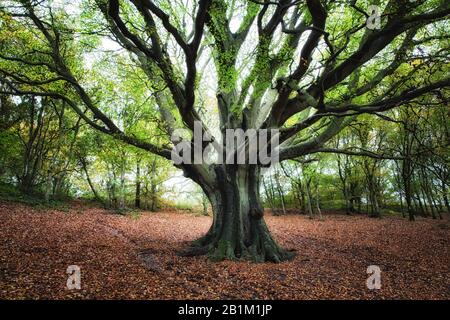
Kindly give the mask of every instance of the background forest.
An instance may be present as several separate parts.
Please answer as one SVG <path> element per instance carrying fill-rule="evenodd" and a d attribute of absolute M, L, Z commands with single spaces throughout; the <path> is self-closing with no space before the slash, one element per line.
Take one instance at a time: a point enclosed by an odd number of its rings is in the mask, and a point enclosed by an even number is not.
<path fill-rule="evenodd" d="M 321 153 L 284 162 L 273 167 L 264 174 L 261 192 L 265 206 L 275 214 L 295 213 L 314 215 L 324 209 L 341 210 L 347 213 L 366 213 L 376 218 L 384 214 L 420 215 L 441 218 L 443 212 L 450 212 L 448 188 L 450 176 L 448 143 L 450 136 L 448 107 L 445 103 L 431 106 L 425 102 L 411 104 L 403 108 L 375 117 L 361 116 L 332 140 L 330 145 L 346 150 L 342 153 Z M 183 177 L 168 161 L 142 151 L 91 129 L 72 113 L 63 102 L 31 96 L 16 98 L 1 96 L 0 168 L 2 198 L 23 197 L 25 201 L 46 202 L 76 198 L 95 200 L 106 207 L 121 210 L 138 208 L 154 211 L 170 206 L 206 213 L 208 204 L 200 189 Z M 137 109 L 135 114 L 127 114 L 121 117 L 125 123 L 134 121 L 138 118 L 143 121 Z M 366 155 L 352 155 L 352 151 L 363 151 Z"/>
<path fill-rule="evenodd" d="M 0 181 L 3 197 L 31 196 L 47 202 L 72 198 L 94 199 L 105 207 L 117 209 L 138 208 L 155 211 L 165 206 L 198 207 L 206 214 L 213 195 L 201 168 L 185 166 L 174 168 L 170 164 L 168 135 L 178 126 L 192 127 L 193 120 L 201 120 L 203 130 L 219 136 L 225 128 L 280 127 L 286 147 L 282 152 L 282 163 L 264 171 L 257 187 L 265 207 L 277 215 L 288 212 L 320 215 L 321 209 L 339 209 L 347 213 L 362 212 L 378 218 L 383 213 L 400 213 L 413 221 L 415 215 L 438 217 L 450 209 L 449 188 L 448 45 L 448 6 L 444 1 L 410 2 L 374 1 L 365 3 L 314 1 L 298 2 L 218 1 L 132 2 L 83 0 L 69 4 L 62 1 L 3 1 L 0 10 Z M 196 182 L 198 186 L 183 178 L 183 174 Z M 403 8 L 409 8 L 413 15 L 407 16 Z"/>

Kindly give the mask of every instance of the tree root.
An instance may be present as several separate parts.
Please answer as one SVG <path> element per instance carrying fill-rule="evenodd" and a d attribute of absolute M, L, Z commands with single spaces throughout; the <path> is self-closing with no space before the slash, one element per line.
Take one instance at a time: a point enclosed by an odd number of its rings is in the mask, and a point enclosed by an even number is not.
<path fill-rule="evenodd" d="M 221 239 L 215 243 L 208 243 L 210 244 L 199 246 L 199 242 L 195 241 L 189 247 L 185 248 L 178 253 L 179 256 L 190 257 L 206 255 L 212 261 L 217 262 L 226 260 L 235 261 L 250 261 L 259 263 L 264 262 L 271 262 L 278 263 L 290 260 L 296 255 L 293 251 L 289 251 L 284 249 L 279 246 L 270 238 L 258 243 L 254 243 L 249 246 L 244 246 L 243 244 L 235 245 L 232 242 Z"/>

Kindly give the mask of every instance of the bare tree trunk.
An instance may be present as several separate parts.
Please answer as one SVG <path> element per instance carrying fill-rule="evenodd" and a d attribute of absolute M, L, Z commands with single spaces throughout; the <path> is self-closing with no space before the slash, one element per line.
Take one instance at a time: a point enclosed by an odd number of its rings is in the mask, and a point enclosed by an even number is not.
<path fill-rule="evenodd" d="M 208 212 L 208 199 L 206 195 L 202 192 L 202 200 L 203 214 L 204 216 L 208 216 L 209 215 Z"/>
<path fill-rule="evenodd" d="M 401 192 L 399 192 L 400 207 L 401 213 L 403 218 L 405 218 L 405 212 L 404 208 L 403 199 Z"/>
<path fill-rule="evenodd" d="M 419 190 L 418 192 L 417 190 L 416 197 L 420 210 L 422 216 L 426 216 L 427 214 L 426 209 L 423 202 L 422 201 L 420 194 Z"/>
<path fill-rule="evenodd" d="M 51 184 L 52 186 L 52 177 L 51 170 L 49 169 L 47 170 L 46 183 L 46 187 L 44 193 L 44 197 L 46 202 L 48 203 L 50 200 L 50 195 L 52 191 Z"/>
<path fill-rule="evenodd" d="M 279 175 L 277 170 L 275 173 L 275 182 L 277 190 L 277 192 L 281 202 L 283 216 L 284 215 L 286 214 L 285 202 L 284 195 L 279 179 Z"/>
<path fill-rule="evenodd" d="M 315 197 L 316 209 L 320 220 L 322 220 L 323 219 L 322 214 L 320 207 L 319 200 L 319 190 L 318 185 L 317 183 L 315 190 Z"/>
<path fill-rule="evenodd" d="M 95 199 L 104 205 L 105 203 L 96 190 L 89 175 L 87 168 L 87 164 L 85 159 L 81 157 L 80 161 L 82 166 L 82 168 L 85 173 L 86 179 L 92 192 L 93 192 Z"/>
<path fill-rule="evenodd" d="M 428 203 L 429 209 L 429 210 L 431 213 L 433 219 L 437 219 L 436 212 L 432 199 L 428 191 L 430 190 L 423 190 L 423 192 L 425 196 Z"/>
<path fill-rule="evenodd" d="M 306 180 L 306 191 L 308 203 L 307 206 L 309 218 L 312 219 L 313 217 L 312 202 L 311 187 L 310 189 L 311 182 L 311 178 L 309 178 L 307 182 Z"/>
<path fill-rule="evenodd" d="M 207 234 L 193 243 L 191 247 L 180 253 L 184 255 L 197 255 L 208 254 L 213 261 L 227 260 L 246 259 L 259 262 L 267 261 L 278 262 L 291 258 L 293 254 L 282 249 L 272 237 L 263 219 L 263 209 L 259 197 L 259 168 L 253 165 L 243 167 L 231 165 L 215 166 L 216 177 L 214 185 L 209 187 L 201 185 L 208 197 L 213 209 L 213 223 Z M 189 173 L 189 177 L 198 182 L 202 179 L 194 173 Z"/>
<path fill-rule="evenodd" d="M 345 176 L 341 166 L 342 166 L 341 159 L 341 155 L 337 155 L 337 160 L 338 172 L 341 184 L 341 188 L 344 199 L 345 205 L 346 214 L 348 215 L 351 213 L 350 204 L 349 194 L 347 184 L 347 176 Z"/>
<path fill-rule="evenodd" d="M 126 198 L 125 179 L 125 154 L 123 154 L 122 157 L 120 165 L 120 183 L 119 202 L 119 209 L 124 209 L 126 205 L 125 200 L 126 202 L 125 196 Z"/>
<path fill-rule="evenodd" d="M 135 207 L 139 209 L 140 207 L 141 209 L 141 184 L 140 169 L 140 165 L 141 159 L 137 159 L 136 166 L 136 180 L 135 199 Z"/>
<path fill-rule="evenodd" d="M 403 172 L 402 176 L 404 185 L 405 193 L 405 198 L 407 206 L 407 209 L 410 221 L 414 221 L 415 220 L 414 211 L 412 203 L 412 196 L 413 198 L 411 187 L 411 182 L 410 175 L 404 172 L 407 170 L 403 170 Z M 405 164 L 402 165 L 405 166 Z M 406 161 L 408 160 L 403 160 Z"/>
<path fill-rule="evenodd" d="M 150 175 L 150 198 L 151 202 L 150 211 L 154 212 L 158 210 L 157 203 L 158 199 L 157 198 L 157 194 L 156 173 L 156 169 L 157 171 L 156 162 L 156 158 L 153 158 L 153 160 L 149 169 Z"/>
<path fill-rule="evenodd" d="M 272 214 L 276 215 L 277 214 L 275 206 L 274 194 L 273 189 L 272 182 L 273 181 L 269 180 L 270 184 L 270 189 L 266 181 L 268 180 L 265 178 L 263 178 L 264 189 L 266 194 L 267 202 L 268 200 L 271 210 Z"/>
<path fill-rule="evenodd" d="M 306 211 L 306 203 L 305 192 L 303 188 L 301 183 L 300 182 L 298 186 L 301 199 L 301 209 L 304 214 Z"/>
<path fill-rule="evenodd" d="M 447 189 L 445 184 L 443 181 L 441 184 L 441 188 L 444 202 L 447 210 L 447 213 L 450 213 L 450 203 L 448 199 L 447 193 Z"/>

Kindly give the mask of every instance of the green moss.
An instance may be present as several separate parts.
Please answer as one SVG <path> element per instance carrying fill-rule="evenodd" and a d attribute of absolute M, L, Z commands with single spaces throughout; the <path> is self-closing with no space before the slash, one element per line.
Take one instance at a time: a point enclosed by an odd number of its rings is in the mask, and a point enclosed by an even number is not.
<path fill-rule="evenodd" d="M 221 239 L 222 240 L 219 240 L 216 248 L 212 249 L 212 250 L 208 255 L 209 259 L 212 261 L 216 262 L 226 260 L 230 260 L 234 261 L 237 260 L 237 259 L 234 253 L 233 244 L 229 241 Z"/>

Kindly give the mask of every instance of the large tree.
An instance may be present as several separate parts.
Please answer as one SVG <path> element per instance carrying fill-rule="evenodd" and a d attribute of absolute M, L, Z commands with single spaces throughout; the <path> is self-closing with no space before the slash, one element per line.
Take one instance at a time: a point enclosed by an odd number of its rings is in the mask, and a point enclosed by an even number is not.
<path fill-rule="evenodd" d="M 92 0 L 63 2 L 24 0 L 20 1 L 2 1 L 0 9 L 0 69 L 1 93 L 7 95 L 33 95 L 63 100 L 87 123 L 98 131 L 170 160 L 172 147 L 170 136 L 180 125 L 193 132 L 195 121 L 201 123 L 202 131 L 221 144 L 227 129 L 279 129 L 281 144 L 279 155 L 281 161 L 320 152 L 342 152 L 350 154 L 362 154 L 355 149 L 340 150 L 327 146 L 327 142 L 353 121 L 359 114 L 368 113 L 380 116 L 383 111 L 420 101 L 426 95 L 428 100 L 447 101 L 445 91 L 449 84 L 447 60 L 448 38 L 445 29 L 450 8 L 448 1 L 412 1 L 402 0 L 380 1 L 268 0 L 157 0 Z M 208 254 L 213 260 L 245 259 L 280 262 L 293 255 L 281 248 L 272 237 L 264 221 L 259 192 L 262 164 L 182 164 L 177 166 L 203 189 L 213 207 L 213 222 L 209 231 L 185 250 L 184 254 Z M 117 64 L 125 58 L 110 60 L 118 68 L 140 68 L 135 73 L 145 88 L 141 93 L 151 97 L 156 107 L 144 109 L 158 116 L 145 118 L 154 120 L 164 137 L 128 129 L 110 109 L 124 109 L 123 91 L 106 97 L 99 77 L 127 78 L 128 72 L 90 76 L 91 68 L 86 60 L 86 52 L 92 53 L 105 38 L 116 41 L 128 55 L 127 63 Z M 208 96 L 212 87 L 215 92 L 215 101 Z M 137 90 L 125 86 L 119 90 Z M 111 97 L 122 97 L 114 102 Z"/>

